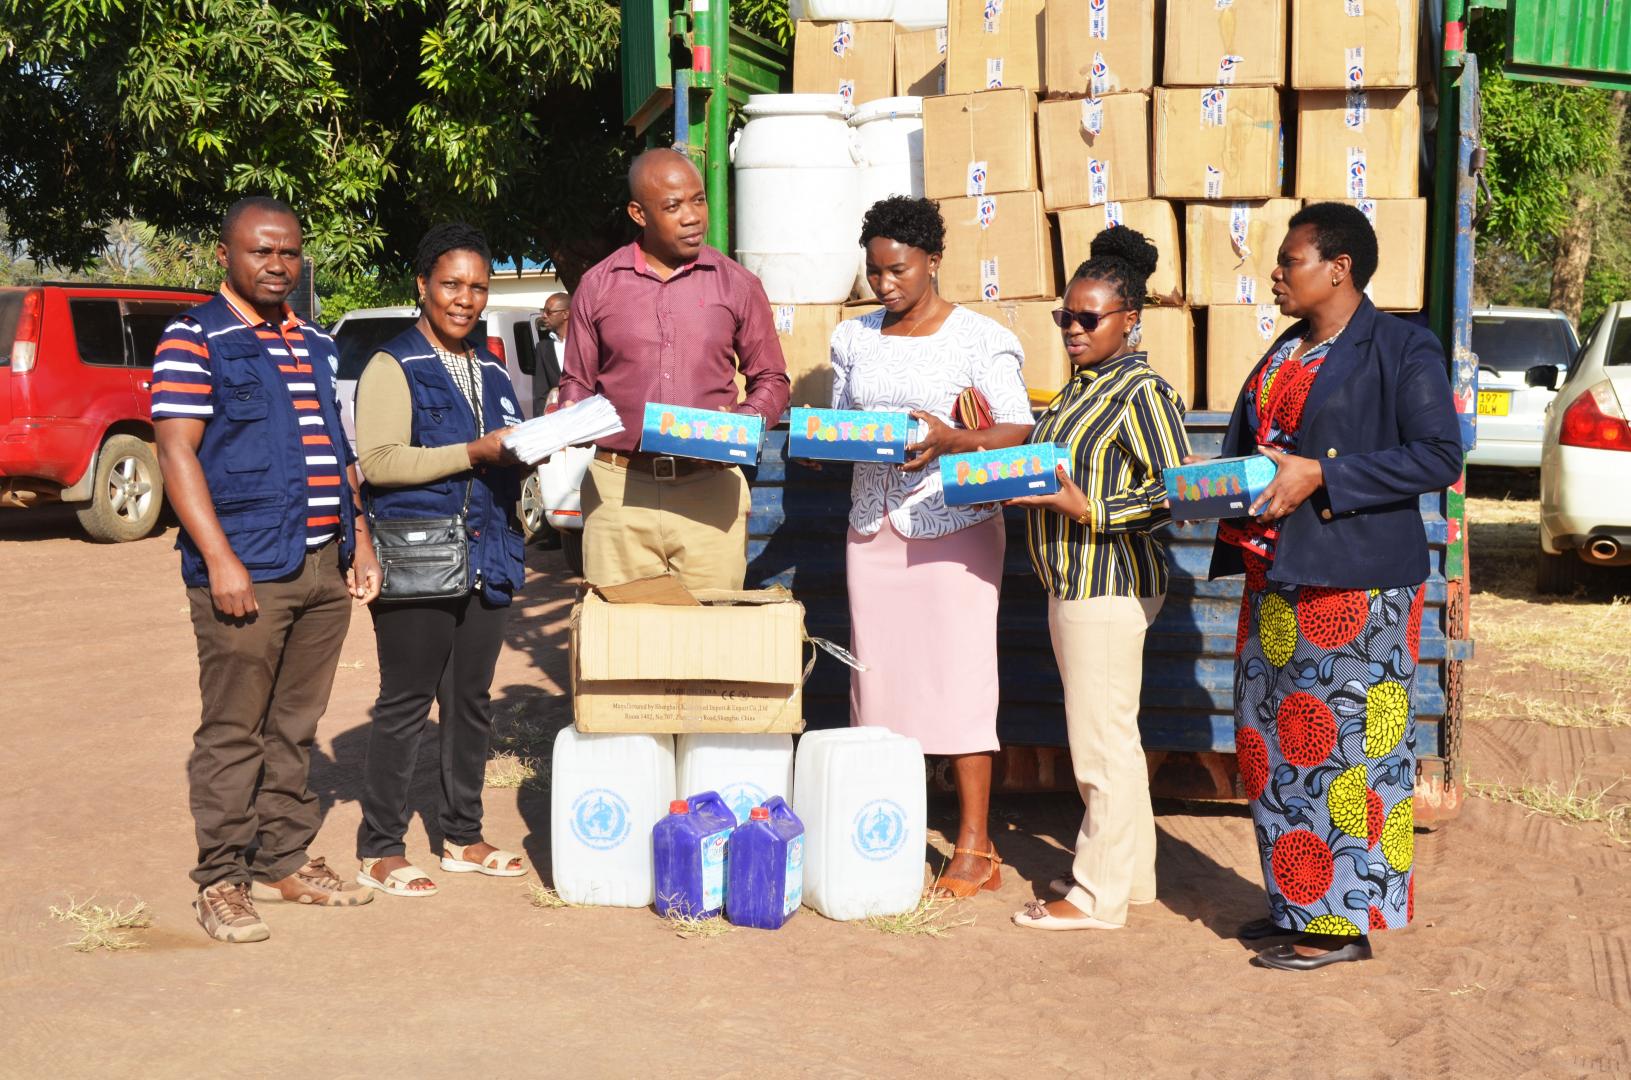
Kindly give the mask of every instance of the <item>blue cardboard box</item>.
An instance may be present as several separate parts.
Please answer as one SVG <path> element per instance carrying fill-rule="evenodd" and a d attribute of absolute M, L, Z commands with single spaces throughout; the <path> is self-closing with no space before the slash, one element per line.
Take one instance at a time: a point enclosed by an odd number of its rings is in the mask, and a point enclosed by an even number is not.
<path fill-rule="evenodd" d="M 1172 518 L 1177 521 L 1229 518 L 1246 516 L 1252 503 L 1268 486 L 1275 476 L 1276 466 L 1270 458 L 1257 454 L 1241 457 L 1216 459 L 1170 468 L 1164 472 Z"/>
<path fill-rule="evenodd" d="M 906 450 L 915 423 L 907 413 L 807 408 L 798 407 L 791 410 L 788 450 L 788 457 L 853 462 L 879 462 L 899 465 L 907 460 Z"/>
<path fill-rule="evenodd" d="M 657 403 L 647 403 L 644 414 L 640 447 L 642 451 L 742 465 L 756 464 L 759 455 L 764 429 L 763 418 L 756 413 L 729 413 Z"/>
<path fill-rule="evenodd" d="M 1058 446 L 1051 443 L 1022 444 L 1006 449 L 943 456 L 938 460 L 945 501 L 949 506 L 997 502 L 1021 496 L 1052 494 L 1060 488 L 1055 466 L 1061 459 Z"/>

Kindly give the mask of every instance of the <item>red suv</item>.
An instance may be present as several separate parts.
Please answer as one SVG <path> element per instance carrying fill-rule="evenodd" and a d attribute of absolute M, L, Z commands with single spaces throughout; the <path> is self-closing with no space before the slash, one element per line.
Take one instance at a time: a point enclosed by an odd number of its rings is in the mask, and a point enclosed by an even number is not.
<path fill-rule="evenodd" d="M 211 293 L 162 287 L 48 283 L 37 286 L 0 288 L 0 505 L 22 507 L 57 501 L 77 505 L 79 521 L 93 539 L 111 543 L 138 539 L 151 533 L 162 508 L 162 480 L 154 450 L 150 403 L 153 355 L 164 328 L 181 312 L 209 299 Z"/>

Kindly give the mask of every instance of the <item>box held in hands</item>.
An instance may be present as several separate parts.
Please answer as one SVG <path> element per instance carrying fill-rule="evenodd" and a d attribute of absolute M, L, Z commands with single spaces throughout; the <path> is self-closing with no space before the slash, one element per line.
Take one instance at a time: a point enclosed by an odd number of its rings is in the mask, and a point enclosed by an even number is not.
<path fill-rule="evenodd" d="M 572 611 L 570 640 L 575 726 L 581 732 L 666 733 L 700 732 L 797 733 L 803 730 L 804 610 L 785 589 L 743 591 L 701 590 L 689 595 L 675 582 L 669 590 L 687 596 L 691 602 L 612 602 L 600 593 L 617 596 L 619 589 L 591 590 Z"/>
<path fill-rule="evenodd" d="M 950 505 L 966 505 L 997 502 L 1022 496 L 1051 494 L 1059 490 L 1059 479 L 1055 468 L 1061 459 L 1057 445 L 1050 443 L 1025 444 L 1005 449 L 942 456 L 939 461 L 945 504 Z"/>
<path fill-rule="evenodd" d="M 764 430 L 763 418 L 755 413 L 729 413 L 650 402 L 645 406 L 640 447 L 645 452 L 715 461 L 730 464 L 749 465 L 757 463 Z"/>
<path fill-rule="evenodd" d="M 901 464 L 907 460 L 906 448 L 914 432 L 914 422 L 908 413 L 814 408 L 793 408 L 789 424 L 788 457 L 823 460 Z"/>
<path fill-rule="evenodd" d="M 1165 469 L 1164 474 L 1172 517 L 1176 521 L 1239 517 L 1246 516 L 1252 503 L 1274 480 L 1276 466 L 1272 460 L 1262 455 L 1218 459 Z"/>

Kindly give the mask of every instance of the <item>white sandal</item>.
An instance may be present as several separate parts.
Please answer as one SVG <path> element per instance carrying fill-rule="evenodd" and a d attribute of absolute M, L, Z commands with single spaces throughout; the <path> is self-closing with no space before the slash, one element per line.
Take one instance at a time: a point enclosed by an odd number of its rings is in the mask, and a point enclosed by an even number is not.
<path fill-rule="evenodd" d="M 465 854 L 473 845 L 460 846 L 444 841 L 440 866 L 445 871 L 456 873 L 468 873 L 473 872 L 496 877 L 519 877 L 529 873 L 522 855 L 497 848 L 479 863 L 466 859 Z M 523 865 L 510 869 L 510 862 L 520 861 Z"/>
<path fill-rule="evenodd" d="M 1120 925 L 1108 923 L 1089 916 L 1068 919 L 1055 916 L 1047 912 L 1045 905 L 1040 901 L 1031 901 L 1024 910 L 1015 913 L 1012 917 L 1013 924 L 1025 928 L 1052 931 L 1096 930 L 1118 930 L 1124 928 Z"/>
<path fill-rule="evenodd" d="M 391 895 L 407 897 L 425 897 L 435 895 L 439 890 L 433 881 L 429 888 L 410 888 L 411 882 L 418 880 L 430 880 L 429 875 L 411 864 L 395 869 L 388 873 L 383 882 L 372 875 L 371 870 L 382 860 L 378 858 L 363 858 L 361 862 L 361 869 L 356 878 L 358 883 L 368 888 L 379 890 Z"/>

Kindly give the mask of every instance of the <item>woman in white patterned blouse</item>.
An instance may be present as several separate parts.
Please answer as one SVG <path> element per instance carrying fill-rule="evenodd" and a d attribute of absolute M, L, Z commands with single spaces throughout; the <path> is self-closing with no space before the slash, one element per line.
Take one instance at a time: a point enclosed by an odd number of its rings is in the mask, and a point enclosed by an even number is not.
<path fill-rule="evenodd" d="M 864 463 L 855 465 L 846 561 L 853 649 L 868 670 L 851 674 L 851 723 L 882 726 L 918 739 L 926 753 L 951 756 L 961 807 L 953 860 L 936 883 L 940 892 L 962 898 L 1000 887 L 1000 862 L 986 828 L 998 700 L 996 619 L 1006 537 L 998 506 L 946 506 L 935 461 L 942 454 L 1015 446 L 1025 439 L 1033 422 L 1021 373 L 1022 348 L 1010 330 L 938 296 L 933 280 L 943 252 L 944 224 L 934 203 L 899 196 L 877 202 L 867 213 L 862 232 L 868 280 L 884 311 L 841 323 L 831 340 L 835 408 L 910 412 L 919 422 L 920 441 L 908 448 L 913 457 L 903 466 Z M 996 425 L 974 432 L 951 425 L 958 394 L 972 386 L 988 399 Z"/>

